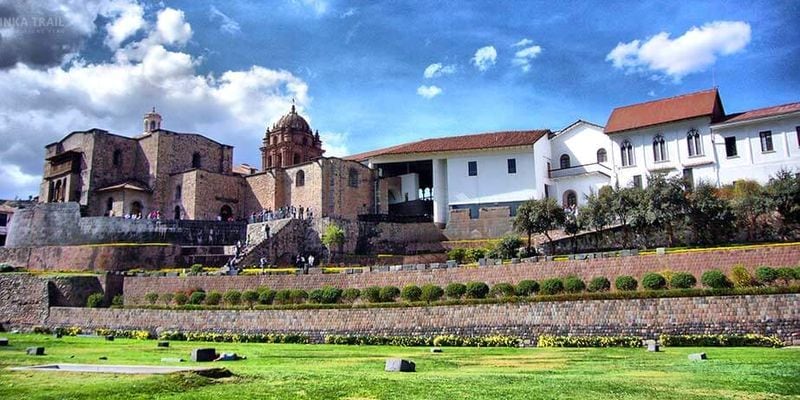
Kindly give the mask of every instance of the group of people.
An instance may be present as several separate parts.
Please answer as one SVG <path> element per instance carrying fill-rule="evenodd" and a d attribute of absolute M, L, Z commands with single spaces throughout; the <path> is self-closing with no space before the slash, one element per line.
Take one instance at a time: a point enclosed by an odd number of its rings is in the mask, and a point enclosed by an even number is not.
<path fill-rule="evenodd" d="M 289 218 L 294 219 L 309 219 L 313 218 L 313 212 L 311 207 L 305 208 L 302 205 L 298 206 L 291 205 L 282 207 L 275 210 L 265 209 L 260 212 L 255 212 L 251 214 L 250 223 L 256 223 Z"/>
<path fill-rule="evenodd" d="M 154 210 L 149 212 L 146 216 L 143 216 L 142 213 L 130 213 L 120 216 L 125 219 L 142 220 L 140 219 L 157 220 L 161 220 L 162 216 L 161 211 Z M 114 217 L 116 216 L 113 210 L 109 210 L 106 216 L 110 217 Z"/>

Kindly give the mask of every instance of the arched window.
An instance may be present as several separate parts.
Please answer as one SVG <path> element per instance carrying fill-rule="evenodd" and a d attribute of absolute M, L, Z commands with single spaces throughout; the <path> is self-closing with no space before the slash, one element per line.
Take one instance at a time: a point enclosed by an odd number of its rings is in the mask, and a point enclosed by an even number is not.
<path fill-rule="evenodd" d="M 570 167 L 570 159 L 569 155 L 565 154 L 562 154 L 560 158 L 560 167 L 561 169 L 565 169 Z"/>
<path fill-rule="evenodd" d="M 109 197 L 107 200 L 106 205 L 106 215 L 110 216 L 112 215 L 113 205 L 114 200 L 113 197 Z"/>
<path fill-rule="evenodd" d="M 179 205 L 176 205 L 174 209 L 174 219 L 176 220 L 180 220 L 181 218 L 181 209 Z"/>
<path fill-rule="evenodd" d="M 138 216 L 142 214 L 142 209 L 143 209 L 142 205 L 139 201 L 135 201 L 131 203 L 130 212 L 131 216 Z"/>
<path fill-rule="evenodd" d="M 278 155 L 276 155 L 275 167 L 282 167 L 282 157 L 279 153 Z"/>
<path fill-rule="evenodd" d="M 175 200 L 181 200 L 182 196 L 182 187 L 181 185 L 177 185 L 175 189 Z"/>
<path fill-rule="evenodd" d="M 233 215 L 233 213 L 232 208 L 228 205 L 223 205 L 220 210 L 220 212 L 219 216 L 221 221 L 227 221 L 231 219 Z"/>
<path fill-rule="evenodd" d="M 635 165 L 635 162 L 631 142 L 625 139 L 620 146 L 622 165 L 623 167 L 627 166 L 631 166 Z"/>
<path fill-rule="evenodd" d="M 603 163 L 607 162 L 607 153 L 605 149 L 603 148 L 602 148 L 597 151 L 597 163 Z"/>
<path fill-rule="evenodd" d="M 112 160 L 113 166 L 118 167 L 122 165 L 122 151 L 119 149 L 114 149 Z"/>
<path fill-rule="evenodd" d="M 653 140 L 653 146 L 654 162 L 663 162 L 668 160 L 664 138 L 660 135 L 656 135 Z"/>
<path fill-rule="evenodd" d="M 150 123 L 150 130 L 153 131 L 156 129 L 156 122 L 153 120 L 151 120 Z"/>
<path fill-rule="evenodd" d="M 49 183 L 48 198 L 48 202 L 53 202 L 55 199 L 55 185 L 54 181 L 50 181 Z"/>
<path fill-rule="evenodd" d="M 57 202 L 61 202 L 62 200 L 62 184 L 61 180 L 58 180 L 55 185 L 55 190 L 54 201 Z"/>
<path fill-rule="evenodd" d="M 201 166 L 201 157 L 200 153 L 196 152 L 194 152 L 192 158 L 192 168 L 200 168 Z"/>
<path fill-rule="evenodd" d="M 301 162 L 301 155 L 297 153 L 296 152 L 293 156 L 293 164 L 300 164 Z"/>
<path fill-rule="evenodd" d="M 357 188 L 359 184 L 359 175 L 358 171 L 354 168 L 350 168 L 348 176 L 348 182 L 350 187 L 352 187 Z"/>
<path fill-rule="evenodd" d="M 268 156 L 267 159 L 267 167 L 270 168 L 273 166 L 273 161 L 272 156 Z"/>
<path fill-rule="evenodd" d="M 296 172 L 295 181 L 296 187 L 299 187 L 304 186 L 305 182 L 304 170 L 300 170 Z"/>
<path fill-rule="evenodd" d="M 690 157 L 703 155 L 702 145 L 700 138 L 700 134 L 698 130 L 693 128 L 688 131 L 687 135 L 687 139 L 688 153 Z"/>
<path fill-rule="evenodd" d="M 572 190 L 569 190 L 564 193 L 563 198 L 563 207 L 566 208 L 572 208 L 577 207 L 577 196 L 576 192 Z"/>

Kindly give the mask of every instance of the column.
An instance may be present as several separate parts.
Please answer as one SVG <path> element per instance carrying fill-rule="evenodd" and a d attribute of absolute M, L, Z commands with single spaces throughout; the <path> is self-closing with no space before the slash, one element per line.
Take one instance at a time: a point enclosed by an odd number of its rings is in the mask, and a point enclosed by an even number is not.
<path fill-rule="evenodd" d="M 447 181 L 447 159 L 432 159 L 433 179 L 433 211 L 434 223 L 438 226 L 442 228 L 447 224 L 449 213 Z"/>

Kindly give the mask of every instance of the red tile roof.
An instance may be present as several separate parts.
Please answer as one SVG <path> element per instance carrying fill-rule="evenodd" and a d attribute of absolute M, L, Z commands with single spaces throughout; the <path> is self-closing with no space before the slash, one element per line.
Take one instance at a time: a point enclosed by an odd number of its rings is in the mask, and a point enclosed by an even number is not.
<path fill-rule="evenodd" d="M 712 116 L 712 120 L 725 114 L 716 88 L 708 90 L 637 104 L 617 108 L 613 110 L 606 125 L 605 133 L 609 134 L 686 119 L 707 116 Z"/>
<path fill-rule="evenodd" d="M 792 103 L 757 109 L 735 114 L 729 115 L 727 119 L 722 123 L 727 123 L 744 121 L 758 119 L 796 112 L 800 112 L 800 102 Z"/>
<path fill-rule="evenodd" d="M 541 138 L 551 133 L 551 130 L 532 130 L 530 131 L 509 131 L 477 134 L 449 137 L 428 139 L 394 146 L 349 156 L 344 159 L 360 161 L 381 155 L 441 152 L 495 148 L 524 146 L 532 145 Z"/>

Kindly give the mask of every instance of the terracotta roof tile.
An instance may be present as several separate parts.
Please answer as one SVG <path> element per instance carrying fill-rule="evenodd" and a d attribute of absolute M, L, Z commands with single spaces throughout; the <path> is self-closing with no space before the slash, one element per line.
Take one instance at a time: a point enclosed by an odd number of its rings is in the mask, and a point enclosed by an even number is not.
<path fill-rule="evenodd" d="M 475 134 L 449 137 L 428 139 L 394 146 L 349 156 L 344 159 L 361 161 L 381 155 L 441 152 L 509 147 L 532 145 L 541 138 L 551 133 L 551 130 L 532 130 L 528 131 L 511 131 Z"/>
<path fill-rule="evenodd" d="M 800 102 L 792 103 L 757 109 L 735 114 L 729 115 L 727 119 L 722 123 L 730 123 L 763 118 L 796 112 L 800 112 Z"/>
<path fill-rule="evenodd" d="M 703 91 L 691 93 L 669 98 L 615 108 L 612 112 L 606 125 L 605 133 L 610 134 L 650 126 L 681 120 L 705 116 L 718 116 L 725 115 L 716 88 Z"/>

